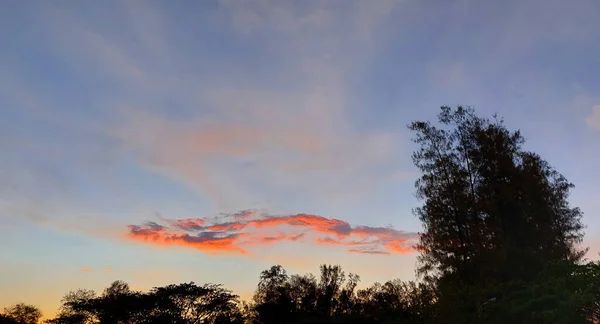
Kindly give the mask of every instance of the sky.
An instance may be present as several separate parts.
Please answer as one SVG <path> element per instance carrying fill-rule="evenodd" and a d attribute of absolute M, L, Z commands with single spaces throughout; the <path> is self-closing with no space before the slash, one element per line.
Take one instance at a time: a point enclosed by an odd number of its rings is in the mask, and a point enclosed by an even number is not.
<path fill-rule="evenodd" d="M 320 263 L 340 264 L 346 271 L 360 274 L 363 285 L 395 278 L 413 280 L 417 254 L 411 248 L 422 227 L 410 210 L 419 205 L 412 186 L 419 175 L 409 156 L 415 148 L 406 125 L 414 120 L 434 120 L 441 105 L 472 105 L 481 116 L 501 115 L 510 129 L 521 129 L 527 140 L 526 148 L 538 152 L 576 185 L 569 201 L 585 212 L 587 256 L 597 259 L 600 246 L 599 194 L 600 132 L 600 2 L 593 0 L 543 0 L 515 1 L 352 0 L 310 1 L 270 0 L 145 1 L 6 1 L 0 16 L 0 307 L 21 301 L 39 306 L 47 314 L 54 313 L 64 292 L 78 288 L 101 290 L 118 278 L 141 290 L 177 282 L 222 283 L 246 299 L 253 293 L 260 271 L 281 263 L 290 273 L 317 272 Z"/>

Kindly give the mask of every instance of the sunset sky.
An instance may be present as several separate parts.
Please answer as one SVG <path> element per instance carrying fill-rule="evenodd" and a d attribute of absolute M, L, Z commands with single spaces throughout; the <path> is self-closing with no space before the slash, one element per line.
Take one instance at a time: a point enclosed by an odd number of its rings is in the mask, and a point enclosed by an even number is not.
<path fill-rule="evenodd" d="M 393 278 L 414 279 L 416 255 L 410 248 L 422 227 L 410 210 L 419 205 L 412 185 L 419 175 L 409 156 L 414 147 L 406 125 L 416 119 L 434 120 L 440 105 L 471 105 L 482 115 L 500 114 L 509 128 L 520 129 L 528 140 L 526 148 L 537 151 L 577 186 L 570 201 L 584 210 L 589 257 L 597 260 L 600 242 L 600 2 L 596 0 L 475 1 L 361 0 L 301 1 L 271 0 L 143 1 L 4 1 L 0 17 L 0 308 L 21 301 L 37 305 L 49 316 L 55 311 L 63 294 L 76 287 L 100 290 L 119 278 L 139 289 L 187 281 L 221 283 L 247 298 L 254 290 L 260 271 L 277 262 L 293 273 L 317 272 L 320 263 L 340 264 L 347 271 L 360 274 L 364 285 Z"/>

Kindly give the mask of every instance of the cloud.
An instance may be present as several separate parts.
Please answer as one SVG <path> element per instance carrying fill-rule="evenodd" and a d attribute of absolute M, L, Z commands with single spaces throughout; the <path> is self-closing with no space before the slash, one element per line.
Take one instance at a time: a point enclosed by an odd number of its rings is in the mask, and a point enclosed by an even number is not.
<path fill-rule="evenodd" d="M 361 254 L 365 254 L 382 255 L 388 255 L 389 253 L 390 252 L 376 250 L 360 249 L 350 249 L 349 252 Z"/>
<path fill-rule="evenodd" d="M 309 214 L 279 215 L 271 215 L 263 212 L 251 211 L 244 211 L 238 213 L 216 217 L 178 220 L 164 220 L 165 225 L 161 225 L 154 222 L 147 222 L 141 225 L 129 225 L 127 237 L 132 239 L 150 244 L 185 246 L 212 253 L 224 253 L 247 254 L 252 247 L 273 244 L 286 241 L 291 242 L 306 242 L 318 245 L 328 245 L 349 247 L 348 252 L 367 254 L 408 254 L 414 252 L 414 244 L 418 238 L 418 234 L 394 229 L 389 227 L 353 226 L 346 221 Z"/>
<path fill-rule="evenodd" d="M 278 202 L 291 195 L 331 205 L 340 196 L 362 197 L 398 172 L 399 165 L 391 162 L 397 156 L 399 135 L 393 130 L 369 129 L 353 116 L 356 92 L 347 74 L 375 59 L 374 37 L 382 33 L 381 22 L 389 17 L 399 1 L 391 0 L 378 2 L 377 6 L 365 6 L 362 1 L 353 1 L 350 6 L 313 2 L 299 5 L 292 1 L 219 1 L 219 17 L 235 38 L 244 37 L 260 43 L 263 56 L 271 61 L 270 65 L 255 69 L 254 64 L 234 65 L 214 57 L 210 66 L 220 67 L 218 73 L 189 77 L 180 74 L 165 88 L 150 92 L 157 95 L 168 94 L 164 99 L 157 98 L 156 102 L 176 100 L 183 111 L 170 107 L 157 107 L 153 104 L 121 105 L 119 109 L 122 117 L 113 134 L 128 152 L 134 154 L 140 164 L 148 170 L 193 187 L 217 205 L 216 209 L 233 210 L 269 199 Z M 168 77 L 154 74 L 152 66 L 143 66 L 140 73 L 152 80 L 162 80 Z M 265 79 L 264 69 L 271 71 Z"/>
<path fill-rule="evenodd" d="M 195 228 L 196 229 L 202 229 L 204 224 L 205 224 L 205 220 L 188 218 L 189 219 L 184 219 L 172 221 L 168 220 L 169 224 L 174 227 L 177 227 L 183 229 Z"/>
<path fill-rule="evenodd" d="M 277 196 L 300 196 L 328 201 L 334 195 L 369 193 L 378 182 L 391 178 L 391 174 L 398 172 L 391 161 L 397 153 L 396 140 L 389 132 L 357 132 L 351 129 L 347 116 L 343 113 L 341 98 L 333 90 L 329 93 L 316 90 L 301 91 L 296 94 L 259 94 L 237 89 L 225 91 L 216 90 L 206 96 L 215 97 L 213 106 L 218 109 L 216 120 L 210 120 L 200 117 L 181 120 L 167 116 L 138 111 L 132 112 L 118 135 L 125 145 L 139 158 L 139 162 L 148 170 L 168 177 L 193 187 L 224 209 L 235 209 L 253 202 L 268 199 L 279 200 Z M 237 112 L 239 106 L 246 108 Z"/>
<path fill-rule="evenodd" d="M 129 237 L 135 239 L 155 244 L 166 245 L 179 245 L 192 247 L 201 250 L 213 252 L 214 251 L 227 251 L 232 252 L 245 253 L 244 249 L 234 246 L 234 243 L 241 234 L 226 234 L 222 232 L 201 232 L 195 235 L 173 233 L 168 231 L 166 227 L 160 226 L 156 226 L 152 223 L 147 223 L 141 226 L 133 225 L 129 225 Z"/>
<path fill-rule="evenodd" d="M 36 83 L 24 78 L 22 92 L 6 87 L 23 104 L 35 106 L 51 104 L 41 116 L 60 125 L 65 134 L 55 131 L 44 139 L 61 144 L 63 138 L 74 138 L 79 144 L 63 148 L 39 144 L 46 162 L 55 160 L 56 169 L 65 172 L 47 172 L 48 167 L 39 167 L 41 173 L 62 176 L 54 181 L 62 187 L 44 186 L 43 195 L 53 202 L 36 205 L 35 213 L 55 222 L 63 214 L 67 224 L 79 211 L 107 207 L 96 195 L 94 202 L 85 195 L 92 190 L 79 190 L 81 175 L 94 174 L 85 184 L 86 189 L 101 189 L 112 208 L 126 209 L 148 194 L 119 173 L 121 166 L 132 161 L 134 165 L 193 187 L 219 210 L 235 210 L 268 200 L 272 209 L 288 209 L 290 197 L 329 212 L 336 208 L 351 208 L 378 186 L 398 172 L 394 158 L 399 148 L 395 131 L 367 127 L 352 114 L 356 112 L 352 74 L 377 58 L 373 46 L 384 31 L 380 22 L 389 17 L 396 1 L 383 1 L 376 6 L 363 6 L 360 0 L 348 6 L 314 2 L 300 5 L 285 1 L 222 1 L 217 18 L 207 11 L 197 13 L 223 27 L 223 44 L 236 45 L 241 37 L 247 37 L 251 44 L 259 44 L 268 64 L 253 64 L 247 48 L 227 52 L 240 54 L 241 64 L 234 64 L 220 52 L 186 40 L 198 37 L 192 29 L 173 29 L 169 14 L 147 2 L 120 4 L 110 12 L 118 16 L 108 17 L 99 12 L 98 19 L 85 19 L 77 6 L 68 8 L 50 7 L 39 21 L 43 25 L 45 44 L 60 44 L 45 49 L 49 58 L 74 73 L 71 80 L 89 89 L 100 89 L 97 84 L 112 84 L 90 99 L 90 114 L 71 114 L 79 103 L 42 95 L 56 92 L 49 88 L 36 88 Z M 175 230 L 181 227 L 201 229 L 205 220 L 183 218 L 158 224 Z M 24 214 L 33 204 L 10 198 L 10 214 Z M 108 177 L 89 171 L 89 164 L 105 161 Z M 28 195 L 41 189 L 36 174 L 24 192 Z M 123 25 L 102 23 L 103 18 L 115 19 L 124 15 Z M 209 71 L 189 69 L 197 64 L 206 65 Z M 23 168 L 20 160 L 7 170 Z M 145 223 L 146 230 L 157 231 L 158 227 Z M 64 212 L 75 201 L 78 207 Z M 35 161 L 24 155 L 21 161 Z M 19 61 L 12 65 L 18 73 Z M 60 157 L 70 156 L 66 164 Z M 91 216 L 102 223 L 103 217 Z M 250 216 L 242 212 L 237 218 Z M 53 196 L 64 193 L 59 200 Z M 17 172 L 7 172 L 8 178 Z M 238 221 L 232 215 L 228 221 Z M 278 37 L 264 37 L 272 33 Z"/>
<path fill-rule="evenodd" d="M 591 115 L 585 119 L 587 123 L 590 127 L 600 129 L 600 105 L 595 105 L 592 109 L 592 115 Z"/>
<path fill-rule="evenodd" d="M 83 267 L 81 270 L 85 272 L 91 272 L 92 270 L 92 269 L 87 267 Z"/>

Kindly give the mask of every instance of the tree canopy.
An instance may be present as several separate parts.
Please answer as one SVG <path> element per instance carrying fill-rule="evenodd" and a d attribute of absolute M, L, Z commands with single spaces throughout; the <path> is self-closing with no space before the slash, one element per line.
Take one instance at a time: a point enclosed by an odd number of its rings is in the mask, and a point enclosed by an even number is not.
<path fill-rule="evenodd" d="M 4 323 L 11 324 L 9 323 L 28 324 L 36 324 L 40 319 L 42 315 L 41 311 L 37 307 L 23 303 L 19 303 L 12 306 L 5 308 L 3 314 L 0 315 L 0 323 Z"/>
<path fill-rule="evenodd" d="M 438 125 L 423 121 L 412 122 L 409 127 L 415 134 L 414 141 L 419 147 L 411 157 L 422 174 L 415 184 L 418 197 L 423 200 L 423 205 L 414 211 L 425 227 L 420 239 L 419 273 L 436 281 L 440 309 L 450 315 L 465 313 L 478 317 L 481 306 L 491 300 L 496 301 L 522 283 L 534 282 L 547 267 L 558 262 L 578 264 L 587 251 L 577 248 L 583 237 L 582 211 L 569 205 L 568 198 L 573 185 L 537 154 L 524 149 L 525 140 L 519 131 L 509 131 L 501 119 L 494 116 L 493 120 L 478 117 L 473 109 L 442 107 L 438 117 Z M 465 323 L 465 317 L 461 316 L 457 321 Z"/>

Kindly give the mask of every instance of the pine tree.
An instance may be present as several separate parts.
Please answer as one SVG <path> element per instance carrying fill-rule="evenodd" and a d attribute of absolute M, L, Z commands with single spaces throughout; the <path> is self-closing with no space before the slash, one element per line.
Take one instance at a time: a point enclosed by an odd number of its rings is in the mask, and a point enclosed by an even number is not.
<path fill-rule="evenodd" d="M 504 125 L 503 121 L 494 116 L 493 121 L 476 116 L 473 109 L 460 107 L 454 110 L 449 107 L 442 107 L 439 116 L 439 127 L 427 122 L 418 121 L 410 124 L 408 128 L 415 133 L 414 142 L 420 146 L 413 154 L 413 161 L 423 174 L 416 182 L 417 196 L 425 202 L 422 207 L 415 209 L 415 213 L 423 223 L 425 229 L 419 245 L 421 252 L 419 273 L 449 278 L 461 284 L 501 282 L 512 280 L 525 280 L 534 276 L 549 262 L 561 260 L 579 261 L 586 252 L 576 249 L 583 237 L 582 211 L 570 206 L 567 200 L 573 185 L 537 154 L 523 149 L 524 139 L 519 131 L 510 132 Z"/>

